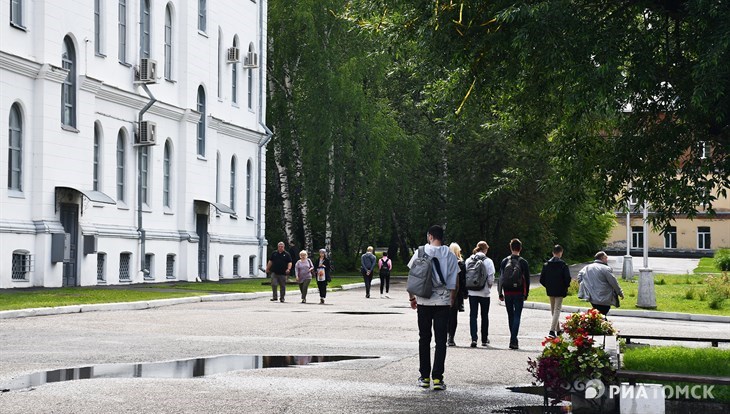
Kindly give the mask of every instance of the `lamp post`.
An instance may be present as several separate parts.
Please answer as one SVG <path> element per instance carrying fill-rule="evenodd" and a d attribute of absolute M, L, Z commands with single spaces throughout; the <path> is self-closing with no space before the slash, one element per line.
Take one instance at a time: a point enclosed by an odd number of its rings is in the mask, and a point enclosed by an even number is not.
<path fill-rule="evenodd" d="M 626 224 L 626 255 L 624 256 L 622 272 L 622 278 L 625 280 L 633 280 L 633 269 L 632 258 L 630 250 L 631 246 L 631 227 L 630 218 L 631 208 L 631 204 L 630 200 L 627 201 Z"/>
<path fill-rule="evenodd" d="M 645 201 L 643 212 L 643 268 L 639 269 L 640 274 L 639 281 L 637 303 L 637 307 L 653 309 L 656 308 L 656 299 L 655 288 L 652 270 L 649 268 L 648 259 L 648 209 L 647 204 Z"/>

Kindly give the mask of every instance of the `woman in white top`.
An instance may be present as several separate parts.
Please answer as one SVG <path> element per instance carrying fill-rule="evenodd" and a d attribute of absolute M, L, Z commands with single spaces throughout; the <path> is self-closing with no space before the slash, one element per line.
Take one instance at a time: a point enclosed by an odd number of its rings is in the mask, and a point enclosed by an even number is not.
<path fill-rule="evenodd" d="M 469 290 L 470 319 L 471 347 L 476 347 L 478 338 L 477 333 L 477 319 L 479 308 L 481 306 L 481 345 L 486 347 L 489 342 L 488 336 L 489 322 L 488 316 L 490 304 L 490 291 L 494 283 L 495 271 L 494 263 L 486 254 L 489 248 L 488 244 L 484 241 L 480 241 L 473 251 L 473 255 L 466 260 L 466 265 L 467 273 L 472 262 L 478 261 L 482 261 L 483 270 L 487 276 L 487 280 L 482 289 L 478 290 Z"/>

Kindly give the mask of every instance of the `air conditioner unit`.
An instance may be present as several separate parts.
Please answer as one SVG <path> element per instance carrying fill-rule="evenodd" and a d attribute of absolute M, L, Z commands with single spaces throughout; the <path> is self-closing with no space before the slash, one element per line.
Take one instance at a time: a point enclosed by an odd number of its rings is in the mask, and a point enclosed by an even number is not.
<path fill-rule="evenodd" d="M 246 58 L 245 57 L 243 66 L 246 67 L 250 68 L 254 68 L 258 66 L 258 62 L 257 55 L 255 52 L 248 52 Z"/>
<path fill-rule="evenodd" d="M 138 73 L 139 81 L 145 83 L 156 83 L 157 79 L 156 72 L 157 74 L 157 61 L 147 58 L 142 58 L 140 61 L 139 69 Z"/>
<path fill-rule="evenodd" d="M 227 50 L 227 62 L 230 63 L 236 63 L 240 61 L 240 49 L 236 47 L 232 47 Z"/>
<path fill-rule="evenodd" d="M 156 123 L 149 121 L 143 121 L 139 123 L 139 128 L 137 136 L 136 144 L 141 145 L 154 145 L 156 142 Z"/>

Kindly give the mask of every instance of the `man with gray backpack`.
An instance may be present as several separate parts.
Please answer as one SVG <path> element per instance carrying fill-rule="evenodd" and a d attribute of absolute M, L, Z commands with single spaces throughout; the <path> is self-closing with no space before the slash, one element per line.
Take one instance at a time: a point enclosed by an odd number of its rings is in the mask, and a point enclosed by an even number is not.
<path fill-rule="evenodd" d="M 493 261 L 485 255 L 490 247 L 485 241 L 480 241 L 473 251 L 473 255 L 466 260 L 466 286 L 469 295 L 471 348 L 477 347 L 477 317 L 481 306 L 481 340 L 482 346 L 486 347 L 489 342 L 488 336 L 489 322 L 488 316 L 490 304 L 490 291 L 494 283 L 495 269 Z"/>
<path fill-rule="evenodd" d="M 418 386 L 429 389 L 433 380 L 433 390 L 442 390 L 446 388 L 443 377 L 447 345 L 447 332 L 450 307 L 454 305 L 459 268 L 456 257 L 450 250 L 448 246 L 443 245 L 444 231 L 441 226 L 435 225 L 430 227 L 427 234 L 428 244 L 419 248 L 408 263 L 409 271 L 407 286 L 410 298 L 410 306 L 417 311 L 419 335 L 419 368 L 420 376 L 418 380 Z M 432 334 L 436 342 L 433 367 L 431 365 L 430 351 Z"/>
<path fill-rule="evenodd" d="M 529 294 L 530 282 L 529 264 L 525 259 L 520 256 L 522 248 L 522 244 L 519 239 L 515 238 L 510 241 L 511 255 L 507 257 L 501 262 L 498 286 L 499 297 L 500 301 L 504 300 L 508 318 L 508 324 L 510 332 L 510 338 L 509 349 L 519 349 L 518 342 L 518 335 L 520 324 L 523 305 Z"/>

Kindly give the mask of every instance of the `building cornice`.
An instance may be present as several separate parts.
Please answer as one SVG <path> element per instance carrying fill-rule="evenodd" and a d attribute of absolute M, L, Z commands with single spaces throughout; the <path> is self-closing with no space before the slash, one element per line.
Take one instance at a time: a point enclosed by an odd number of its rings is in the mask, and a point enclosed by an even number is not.
<path fill-rule="evenodd" d="M 11 72 L 25 76 L 34 79 L 37 77 L 42 66 L 41 64 L 19 56 L 7 53 L 7 52 L 0 50 L 0 67 Z"/>
<path fill-rule="evenodd" d="M 139 111 L 149 102 L 149 98 L 102 83 L 101 87 L 96 95 L 99 99 L 124 106 Z M 148 113 L 173 120 L 177 122 L 185 119 L 187 109 L 180 108 L 160 101 L 158 101 L 149 109 Z"/>
<path fill-rule="evenodd" d="M 83 75 L 79 77 L 80 79 L 80 88 L 81 90 L 90 92 L 96 95 L 103 84 L 103 81 L 90 77 Z"/>
<path fill-rule="evenodd" d="M 35 79 L 40 79 L 49 80 L 55 83 L 61 84 L 67 78 L 69 71 L 66 69 L 49 64 L 43 64 L 37 74 Z"/>
<path fill-rule="evenodd" d="M 254 143 L 258 143 L 264 134 L 260 132 L 236 125 L 230 123 L 210 115 L 210 120 L 209 124 L 210 128 L 224 135 Z"/>

